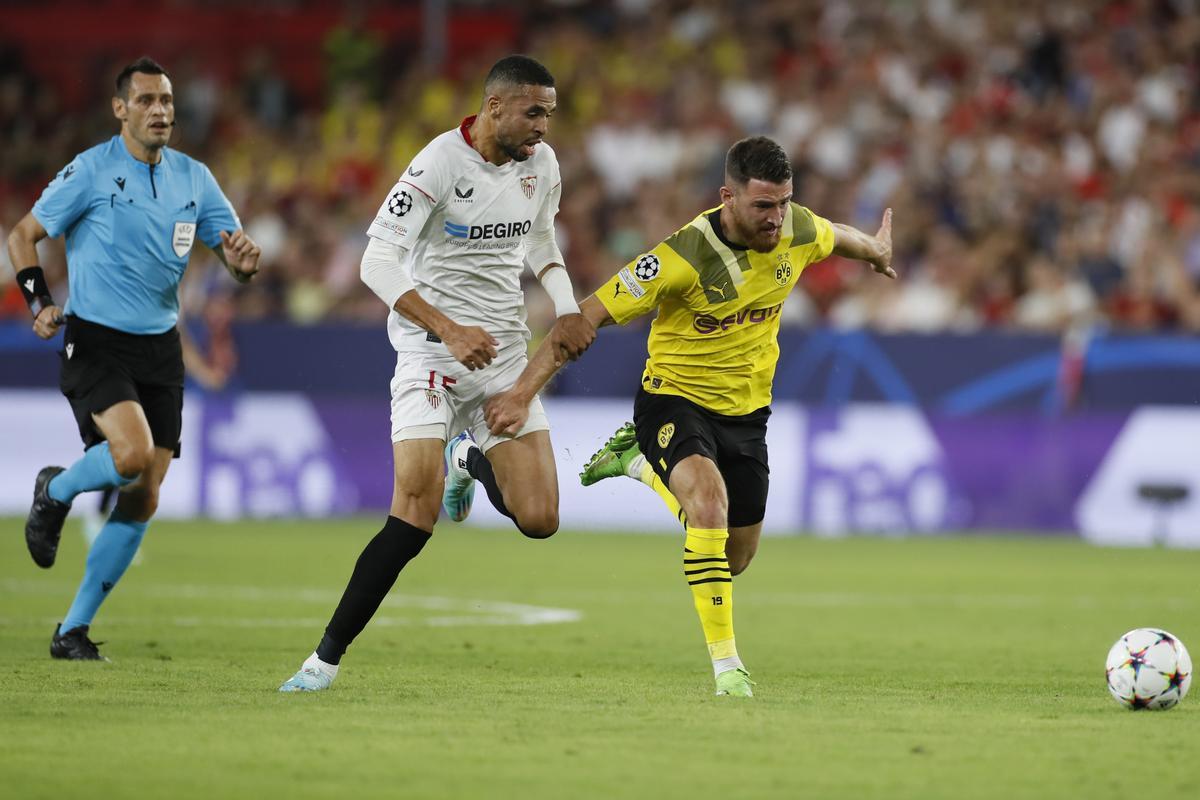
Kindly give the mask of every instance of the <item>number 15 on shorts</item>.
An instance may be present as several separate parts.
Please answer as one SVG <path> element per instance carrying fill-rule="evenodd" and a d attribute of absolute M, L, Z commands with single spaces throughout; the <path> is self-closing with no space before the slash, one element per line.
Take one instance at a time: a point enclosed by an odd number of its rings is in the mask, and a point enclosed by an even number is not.
<path fill-rule="evenodd" d="M 429 370 L 429 389 L 437 388 L 440 377 L 440 384 L 442 388 L 448 389 L 452 386 L 457 383 L 457 380 L 448 376 L 440 375 L 434 370 Z"/>

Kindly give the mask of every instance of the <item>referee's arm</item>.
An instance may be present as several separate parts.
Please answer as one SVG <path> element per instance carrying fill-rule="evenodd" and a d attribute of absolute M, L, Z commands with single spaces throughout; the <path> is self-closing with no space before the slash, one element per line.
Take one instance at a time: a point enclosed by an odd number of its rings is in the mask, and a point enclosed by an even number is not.
<path fill-rule="evenodd" d="M 226 231 L 220 231 L 220 242 L 212 248 L 227 270 L 236 281 L 243 284 L 248 283 L 259 270 L 258 262 L 261 254 L 260 248 L 241 228 L 231 234 Z"/>
<path fill-rule="evenodd" d="M 8 253 L 23 295 L 34 317 L 34 331 L 40 338 L 48 339 L 54 336 L 63 322 L 61 310 L 52 300 L 42 269 L 38 263 L 37 243 L 48 236 L 47 232 L 31 211 L 26 214 L 10 232 L 7 238 Z"/>

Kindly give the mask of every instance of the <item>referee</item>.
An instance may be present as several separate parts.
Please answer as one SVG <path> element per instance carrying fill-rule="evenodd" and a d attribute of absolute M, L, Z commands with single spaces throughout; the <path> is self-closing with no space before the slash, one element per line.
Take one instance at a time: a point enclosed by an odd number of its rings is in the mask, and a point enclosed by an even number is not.
<path fill-rule="evenodd" d="M 86 452 L 70 468 L 47 466 L 38 473 L 24 533 L 33 562 L 44 569 L 53 566 L 65 517 L 78 494 L 115 487 L 121 490 L 115 507 L 90 549 L 82 582 L 63 622 L 56 629 L 49 648 L 52 658 L 80 660 L 103 660 L 87 632 L 98 609 L 133 559 L 157 506 L 160 487 L 172 458 L 179 455 L 184 368 L 178 330 L 178 287 L 196 239 L 213 249 L 235 279 L 244 284 L 257 272 L 260 249 L 241 229 L 237 215 L 206 165 L 166 147 L 176 121 L 170 75 L 155 61 L 144 57 L 121 70 L 112 102 L 113 115 L 121 122 L 120 134 L 78 155 L 54 179 L 8 237 L 9 254 L 39 337 L 49 339 L 65 326 L 60 385 L 72 408 Z M 51 296 L 37 257 L 36 242 L 61 235 L 65 237 L 69 277 L 69 300 L 62 310 Z"/>

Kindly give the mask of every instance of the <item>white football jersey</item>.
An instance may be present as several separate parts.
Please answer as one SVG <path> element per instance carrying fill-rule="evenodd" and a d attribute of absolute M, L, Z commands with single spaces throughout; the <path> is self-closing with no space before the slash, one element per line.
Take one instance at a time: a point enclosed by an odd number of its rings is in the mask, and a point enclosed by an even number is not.
<path fill-rule="evenodd" d="M 496 166 L 485 160 L 470 144 L 468 130 L 475 117 L 469 117 L 457 128 L 437 136 L 417 155 L 389 193 L 368 230 L 368 235 L 406 249 L 403 265 L 423 299 L 460 325 L 479 325 L 505 346 L 529 338 L 520 275 L 526 263 L 527 239 L 549 236 L 553 243 L 553 223 L 559 207 L 561 177 L 555 153 L 545 142 L 538 144 L 529 160 Z M 446 352 L 439 340 L 392 310 L 388 322 L 389 338 L 397 352 Z M 531 269 L 539 273 L 547 264 L 530 264 Z"/>

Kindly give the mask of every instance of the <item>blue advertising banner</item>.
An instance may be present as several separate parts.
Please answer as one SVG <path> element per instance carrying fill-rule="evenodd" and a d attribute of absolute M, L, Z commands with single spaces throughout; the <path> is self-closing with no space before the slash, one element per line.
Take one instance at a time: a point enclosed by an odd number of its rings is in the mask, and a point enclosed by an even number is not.
<path fill-rule="evenodd" d="M 771 535 L 807 532 L 819 535 L 932 535 L 970 531 L 1076 532 L 1105 544 L 1200 546 L 1200 472 L 1193 445 L 1200 440 L 1200 409 L 1160 406 L 1140 408 L 1132 413 L 1086 413 L 1054 421 L 1034 413 L 965 416 L 929 415 L 915 405 L 851 403 L 838 408 L 779 403 L 767 429 L 772 478 L 764 529 Z M 391 500 L 392 459 L 386 398 L 316 397 L 301 392 L 194 392 L 186 403 L 181 459 L 173 465 L 160 502 L 160 516 L 228 518 L 321 517 L 384 511 Z M 587 459 L 631 413 L 628 399 L 547 398 L 546 404 L 559 479 L 563 529 L 678 532 L 680 526 L 654 493 L 636 481 L 620 477 L 582 488 L 576 476 Z M 23 421 L 6 427 L 0 454 L 0 514 L 24 514 L 33 477 L 45 463 L 71 463 L 82 450 L 67 404 L 54 390 L 0 390 L 0 419 Z M 510 526 L 480 495 L 470 518 L 470 524 Z"/>
<path fill-rule="evenodd" d="M 1079 411 L 1119 411 L 1145 404 L 1200 405 L 1200 340 L 1193 337 L 1099 334 L 1080 340 L 992 331 L 966 335 L 884 335 L 872 333 L 785 329 L 780 336 L 781 356 L 775 382 L 775 400 L 817 406 L 884 402 L 919 406 L 931 413 L 959 416 L 1024 411 L 1052 417 Z M 239 363 L 237 386 L 248 391 L 300 391 L 316 395 L 385 396 L 395 360 L 382 326 L 330 325 L 299 327 L 278 323 L 245 323 L 234 327 Z M 629 397 L 635 391 L 646 356 L 644 326 L 604 329 L 586 356 L 566 369 L 552 388 L 554 395 L 583 397 Z M 0 323 L 0 387 L 56 387 L 60 341 L 41 342 L 24 323 Z"/>

